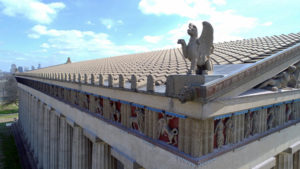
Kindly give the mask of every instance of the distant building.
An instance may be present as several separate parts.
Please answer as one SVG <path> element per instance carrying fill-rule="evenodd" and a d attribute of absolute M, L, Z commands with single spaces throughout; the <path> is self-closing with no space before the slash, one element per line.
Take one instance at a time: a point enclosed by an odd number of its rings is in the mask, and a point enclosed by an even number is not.
<path fill-rule="evenodd" d="M 14 64 L 11 65 L 10 73 L 15 73 L 17 70 L 17 66 Z"/>
<path fill-rule="evenodd" d="M 28 72 L 29 70 L 30 69 L 26 66 L 24 66 L 24 72 Z"/>
<path fill-rule="evenodd" d="M 300 61 L 300 33 L 294 34 L 248 39 L 214 44 L 214 53 L 210 56 L 214 65 L 214 72 L 210 75 L 187 75 L 190 65 L 189 60 L 185 60 L 179 48 L 156 51 L 59 65 L 24 73 L 17 74 L 20 100 L 19 107 L 19 127 L 30 148 L 38 168 L 51 169 L 57 168 L 76 169 L 205 169 L 300 169 L 300 91 L 299 87 Z"/>
<path fill-rule="evenodd" d="M 23 71 L 23 67 L 21 66 L 18 67 L 18 72 L 22 73 Z"/>

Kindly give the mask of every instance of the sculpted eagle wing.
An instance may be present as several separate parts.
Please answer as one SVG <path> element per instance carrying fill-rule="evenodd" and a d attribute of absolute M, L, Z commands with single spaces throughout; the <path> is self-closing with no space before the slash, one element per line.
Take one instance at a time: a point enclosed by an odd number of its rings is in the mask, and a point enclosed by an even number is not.
<path fill-rule="evenodd" d="M 213 45 L 213 29 L 212 25 L 208 22 L 204 21 L 203 24 L 203 29 L 201 35 L 199 39 L 197 39 L 197 43 L 199 44 L 200 58 L 204 58 L 210 55 L 212 51 Z"/>

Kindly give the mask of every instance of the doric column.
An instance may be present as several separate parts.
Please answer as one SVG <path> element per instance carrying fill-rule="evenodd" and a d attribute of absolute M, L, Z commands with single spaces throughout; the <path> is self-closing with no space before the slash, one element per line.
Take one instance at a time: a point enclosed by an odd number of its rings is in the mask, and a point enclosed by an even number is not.
<path fill-rule="evenodd" d="M 32 133 L 33 125 L 32 126 L 33 121 L 32 116 L 33 112 L 32 114 L 33 106 L 33 96 L 30 96 L 29 111 L 29 128 L 27 133 L 28 137 L 28 142 L 30 147 L 29 148 L 31 152 L 32 149 Z"/>
<path fill-rule="evenodd" d="M 285 149 L 285 152 L 288 152 L 286 153 L 291 154 L 293 162 L 293 169 L 300 169 L 300 141 L 298 141 L 296 142 L 290 146 L 289 147 L 286 151 Z"/>
<path fill-rule="evenodd" d="M 29 110 L 30 104 L 29 106 L 30 101 L 30 97 L 28 93 L 27 92 L 26 99 L 26 111 L 24 117 L 25 117 L 24 120 L 25 127 L 24 134 L 26 142 L 30 141 L 29 140 L 28 134 L 29 128 L 29 124 L 30 120 L 29 122 L 30 112 L 30 108 Z"/>
<path fill-rule="evenodd" d="M 58 150 L 59 132 L 59 117 L 57 116 L 57 112 L 54 110 L 52 110 L 50 114 L 50 127 L 51 125 L 50 134 L 50 168 L 53 169 L 57 169 L 58 167 Z"/>
<path fill-rule="evenodd" d="M 83 129 L 80 127 L 76 125 L 74 125 L 73 130 L 73 134 L 72 153 L 72 169 L 90 169 L 91 167 L 91 160 L 90 156 L 91 148 L 91 144 L 89 140 L 83 135 Z"/>
<path fill-rule="evenodd" d="M 26 126 L 27 128 L 26 123 L 26 116 L 28 111 L 27 108 L 27 100 L 28 102 L 27 97 L 27 93 L 24 92 L 24 97 L 23 95 L 24 102 L 23 106 L 24 108 L 22 114 L 22 121 L 23 135 L 26 131 Z"/>
<path fill-rule="evenodd" d="M 35 102 L 35 106 L 34 110 L 35 108 L 34 115 L 34 157 L 37 163 L 38 159 L 38 123 L 40 112 L 40 100 L 37 100 L 36 98 Z"/>
<path fill-rule="evenodd" d="M 112 162 L 110 153 L 110 149 L 108 145 L 106 144 L 96 136 L 96 134 L 91 131 L 84 129 L 83 132 L 84 136 L 89 139 L 89 140 L 92 144 L 92 155 L 91 153 L 92 159 L 92 169 L 111 169 L 112 167 Z"/>
<path fill-rule="evenodd" d="M 300 151 L 298 151 L 294 153 L 293 158 L 293 166 L 294 168 L 292 169 L 300 169 Z"/>
<path fill-rule="evenodd" d="M 134 159 L 132 159 L 127 155 L 126 154 L 115 149 L 110 149 L 111 151 L 111 155 L 116 159 L 123 164 L 124 169 L 141 169 L 142 167 L 137 163 L 136 163 Z M 111 165 L 113 165 L 112 163 Z M 113 166 L 112 168 L 114 168 Z"/>
<path fill-rule="evenodd" d="M 111 158 L 110 149 L 109 145 L 104 142 L 102 142 L 98 141 L 100 142 L 95 142 L 93 143 L 92 158 L 92 169 L 108 169 L 112 168 L 112 162 Z"/>
<path fill-rule="evenodd" d="M 60 117 L 60 127 L 59 146 L 59 159 L 58 168 L 61 169 L 71 169 L 72 145 L 72 127 L 67 124 L 66 119 L 64 116 Z"/>
<path fill-rule="evenodd" d="M 34 143 L 35 125 L 34 127 L 35 123 L 35 113 L 36 103 L 36 99 L 34 96 L 32 100 L 31 116 L 31 133 L 30 131 L 31 137 L 31 141 L 30 146 L 31 144 L 31 150 L 33 153 L 34 155 Z"/>
<path fill-rule="evenodd" d="M 291 153 L 283 152 L 282 152 L 276 156 L 276 167 L 274 168 L 279 169 L 293 169 L 293 157 Z"/>
<path fill-rule="evenodd" d="M 272 169 L 274 168 L 276 163 L 276 159 L 273 157 L 272 157 L 268 159 L 259 164 L 252 168 L 250 169 Z"/>
<path fill-rule="evenodd" d="M 44 137 L 44 116 L 46 109 L 46 105 L 42 103 L 40 103 L 40 109 L 38 121 L 38 167 L 39 169 L 43 168 L 43 153 L 44 147 L 43 149 Z"/>
<path fill-rule="evenodd" d="M 44 135 L 43 152 L 44 152 L 43 155 L 43 169 L 50 169 L 50 107 L 47 107 L 44 115 Z"/>

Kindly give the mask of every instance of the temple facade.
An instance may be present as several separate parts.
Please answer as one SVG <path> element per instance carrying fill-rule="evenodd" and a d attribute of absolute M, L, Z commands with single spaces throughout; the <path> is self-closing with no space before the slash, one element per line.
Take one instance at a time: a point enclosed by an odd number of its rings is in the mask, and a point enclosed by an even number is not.
<path fill-rule="evenodd" d="M 205 75 L 187 75 L 190 62 L 184 58 L 181 49 L 172 49 L 79 62 L 64 64 L 23 73 L 16 73 L 19 90 L 19 115 L 18 128 L 24 142 L 28 147 L 38 169 L 188 169 L 289 169 L 300 169 L 300 92 L 298 83 L 300 71 L 300 33 L 219 43 L 214 44 L 214 52 L 211 57 L 214 68 L 213 74 Z"/>

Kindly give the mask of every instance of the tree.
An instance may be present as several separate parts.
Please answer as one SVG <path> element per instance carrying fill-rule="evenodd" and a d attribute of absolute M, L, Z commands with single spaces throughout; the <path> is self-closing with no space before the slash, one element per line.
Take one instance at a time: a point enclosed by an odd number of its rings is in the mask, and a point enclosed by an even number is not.
<path fill-rule="evenodd" d="M 7 80 L 4 85 L 4 89 L 6 93 L 7 98 L 6 96 L 3 101 L 3 105 L 16 104 L 18 103 L 18 94 L 17 90 L 18 92 L 17 82 L 14 76 L 10 74 L 11 75 L 7 75 Z"/>

